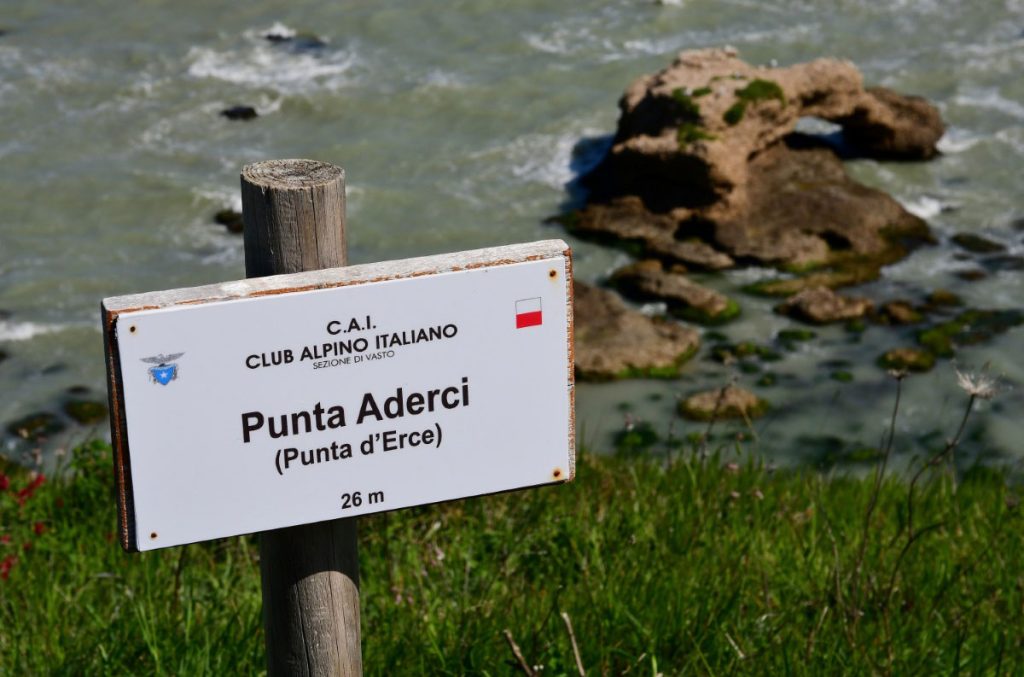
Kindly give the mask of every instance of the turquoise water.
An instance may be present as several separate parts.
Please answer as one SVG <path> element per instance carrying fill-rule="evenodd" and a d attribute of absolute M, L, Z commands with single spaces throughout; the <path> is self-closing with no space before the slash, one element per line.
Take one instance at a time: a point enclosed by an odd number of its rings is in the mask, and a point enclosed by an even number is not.
<path fill-rule="evenodd" d="M 926 164 L 850 163 L 851 174 L 890 193 L 928 220 L 941 243 L 889 268 L 883 280 L 856 290 L 875 299 L 919 296 L 937 287 L 951 288 L 976 307 L 1020 308 L 1022 271 L 995 271 L 982 281 L 966 283 L 953 273 L 979 264 L 947 241 L 956 232 L 980 233 L 1024 255 L 1024 234 L 1011 224 L 1021 218 L 1024 156 L 1024 2 L 909 1 L 888 3 L 775 1 L 584 2 L 464 0 L 460 2 L 240 3 L 227 10 L 198 2 L 4 3 L 0 26 L 0 150 L 0 311 L 0 349 L 11 356 L 0 364 L 0 423 L 36 410 L 59 410 L 67 388 L 83 384 L 103 398 L 103 363 L 97 304 L 105 296 L 243 277 L 241 238 L 212 223 L 213 212 L 240 204 L 237 177 L 242 164 L 268 158 L 309 157 L 342 165 L 348 176 L 350 260 L 365 262 L 561 236 L 574 246 L 578 276 L 595 282 L 629 259 L 620 252 L 573 240 L 543 220 L 574 199 L 569 185 L 614 129 L 619 95 L 631 79 L 665 66 L 679 49 L 733 44 L 749 62 L 786 64 L 828 55 L 853 59 L 871 83 L 926 96 L 938 103 L 950 125 L 939 160 Z M 908 331 L 871 327 L 856 344 L 840 329 L 827 329 L 770 368 L 783 377 L 775 388 L 758 389 L 755 375 L 735 374 L 738 381 L 772 400 L 773 412 L 744 434 L 779 462 L 814 462 L 826 435 L 856 444 L 876 444 L 888 418 L 894 388 L 873 361 L 883 350 L 910 342 Z M 578 418 L 585 442 L 604 448 L 628 416 L 679 436 L 702 429 L 674 419 L 676 397 L 720 384 L 734 376 L 706 358 L 706 350 L 674 381 L 579 386 Z M 1024 331 L 1018 328 L 959 356 L 961 368 L 989 367 L 1004 383 L 999 398 L 981 405 L 964 449 L 1002 462 L 1021 458 Z M 949 362 L 910 380 L 898 437 L 901 451 L 920 454 L 952 433 L 962 400 Z M 729 339 L 767 340 L 790 323 L 772 314 L 767 302 L 739 295 L 744 319 L 726 328 Z M 268 31 L 316 34 L 326 45 L 305 50 L 265 40 Z M 703 279 L 727 292 L 768 273 L 755 268 Z M 251 122 L 229 122 L 217 113 L 234 104 L 254 105 L 261 117 Z M 841 385 L 828 377 L 835 360 L 848 361 L 855 382 Z M 74 427 L 54 441 L 61 446 L 90 433 Z M 4 443 L 11 454 L 23 449 L 8 437 Z"/>

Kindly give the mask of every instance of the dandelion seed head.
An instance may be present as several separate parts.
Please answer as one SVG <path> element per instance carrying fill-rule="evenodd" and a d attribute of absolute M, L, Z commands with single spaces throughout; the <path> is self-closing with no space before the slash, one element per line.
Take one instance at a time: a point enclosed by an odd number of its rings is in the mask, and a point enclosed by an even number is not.
<path fill-rule="evenodd" d="M 986 400 L 992 399 L 997 392 L 998 379 L 983 372 L 974 373 L 966 372 L 962 372 L 954 366 L 954 370 L 957 376 L 957 382 L 959 387 L 971 396 Z"/>

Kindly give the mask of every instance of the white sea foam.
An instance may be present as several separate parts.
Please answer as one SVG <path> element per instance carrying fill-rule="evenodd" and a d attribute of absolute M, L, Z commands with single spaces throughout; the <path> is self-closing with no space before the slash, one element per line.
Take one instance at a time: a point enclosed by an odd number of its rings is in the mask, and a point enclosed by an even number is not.
<path fill-rule="evenodd" d="M 234 84 L 271 88 L 280 92 L 291 93 L 311 88 L 335 89 L 349 85 L 355 81 L 353 70 L 359 59 L 353 50 L 326 50 L 321 54 L 298 53 L 277 49 L 265 41 L 240 50 L 220 51 L 205 47 L 192 47 L 186 57 L 189 75 L 196 78 L 211 78 Z"/>
<path fill-rule="evenodd" d="M 196 187 L 191 190 L 194 196 L 193 204 L 205 203 L 212 203 L 215 205 L 222 205 L 226 208 L 230 208 L 236 211 L 241 211 L 242 205 L 241 197 L 238 191 L 226 188 L 208 188 Z"/>
<path fill-rule="evenodd" d="M 442 70 L 436 69 L 428 72 L 420 78 L 419 84 L 422 88 L 431 89 L 461 89 L 465 87 L 466 83 L 461 76 L 455 73 Z"/>
<path fill-rule="evenodd" d="M 251 38 L 253 37 L 264 38 L 269 35 L 279 36 L 285 38 L 293 38 L 297 33 L 297 31 L 279 22 L 276 22 L 267 29 L 256 31 L 247 31 L 246 36 Z"/>
<path fill-rule="evenodd" d="M 561 189 L 575 177 L 577 172 L 574 166 L 574 150 L 582 138 L 595 137 L 600 131 L 589 127 L 579 132 L 570 132 L 559 134 L 531 134 L 518 138 L 503 148 L 502 152 L 507 156 L 512 175 L 521 180 L 543 184 L 555 188 Z"/>
<path fill-rule="evenodd" d="M 946 131 L 946 132 L 936 145 L 940 152 L 947 155 L 961 153 L 972 148 L 983 139 L 981 137 L 974 135 L 960 128 L 952 127 Z"/>
<path fill-rule="evenodd" d="M 1017 101 L 1004 97 L 997 89 L 991 88 L 982 90 L 978 89 L 970 89 L 952 98 L 956 104 L 967 107 L 979 108 L 996 111 L 1020 120 L 1024 120 L 1024 105 Z"/>
<path fill-rule="evenodd" d="M 0 320 L 0 341 L 20 341 L 29 340 L 37 336 L 57 332 L 67 328 L 65 325 L 51 324 L 44 324 L 32 322 L 16 322 L 8 320 Z"/>
<path fill-rule="evenodd" d="M 922 219 L 927 220 L 932 218 L 940 214 L 945 206 L 944 203 L 930 196 L 921 196 L 914 199 L 903 202 L 904 207 L 910 212 Z"/>

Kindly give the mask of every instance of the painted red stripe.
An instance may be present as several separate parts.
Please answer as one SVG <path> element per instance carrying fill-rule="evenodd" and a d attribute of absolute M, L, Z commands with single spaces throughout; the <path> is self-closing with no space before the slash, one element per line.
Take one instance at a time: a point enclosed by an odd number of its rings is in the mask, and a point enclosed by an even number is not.
<path fill-rule="evenodd" d="M 520 313 L 516 315 L 516 329 L 521 328 L 540 325 L 542 324 L 542 311 L 536 311 L 534 312 Z"/>

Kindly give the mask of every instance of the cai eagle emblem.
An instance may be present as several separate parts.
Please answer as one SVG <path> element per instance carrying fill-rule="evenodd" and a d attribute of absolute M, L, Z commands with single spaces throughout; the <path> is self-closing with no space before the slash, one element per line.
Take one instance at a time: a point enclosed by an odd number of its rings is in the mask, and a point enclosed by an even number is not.
<path fill-rule="evenodd" d="M 166 385 L 178 378 L 178 365 L 174 363 L 185 354 L 183 353 L 166 355 L 160 354 L 155 356 L 144 358 L 140 361 L 153 365 L 147 370 L 152 381 L 161 385 Z"/>

